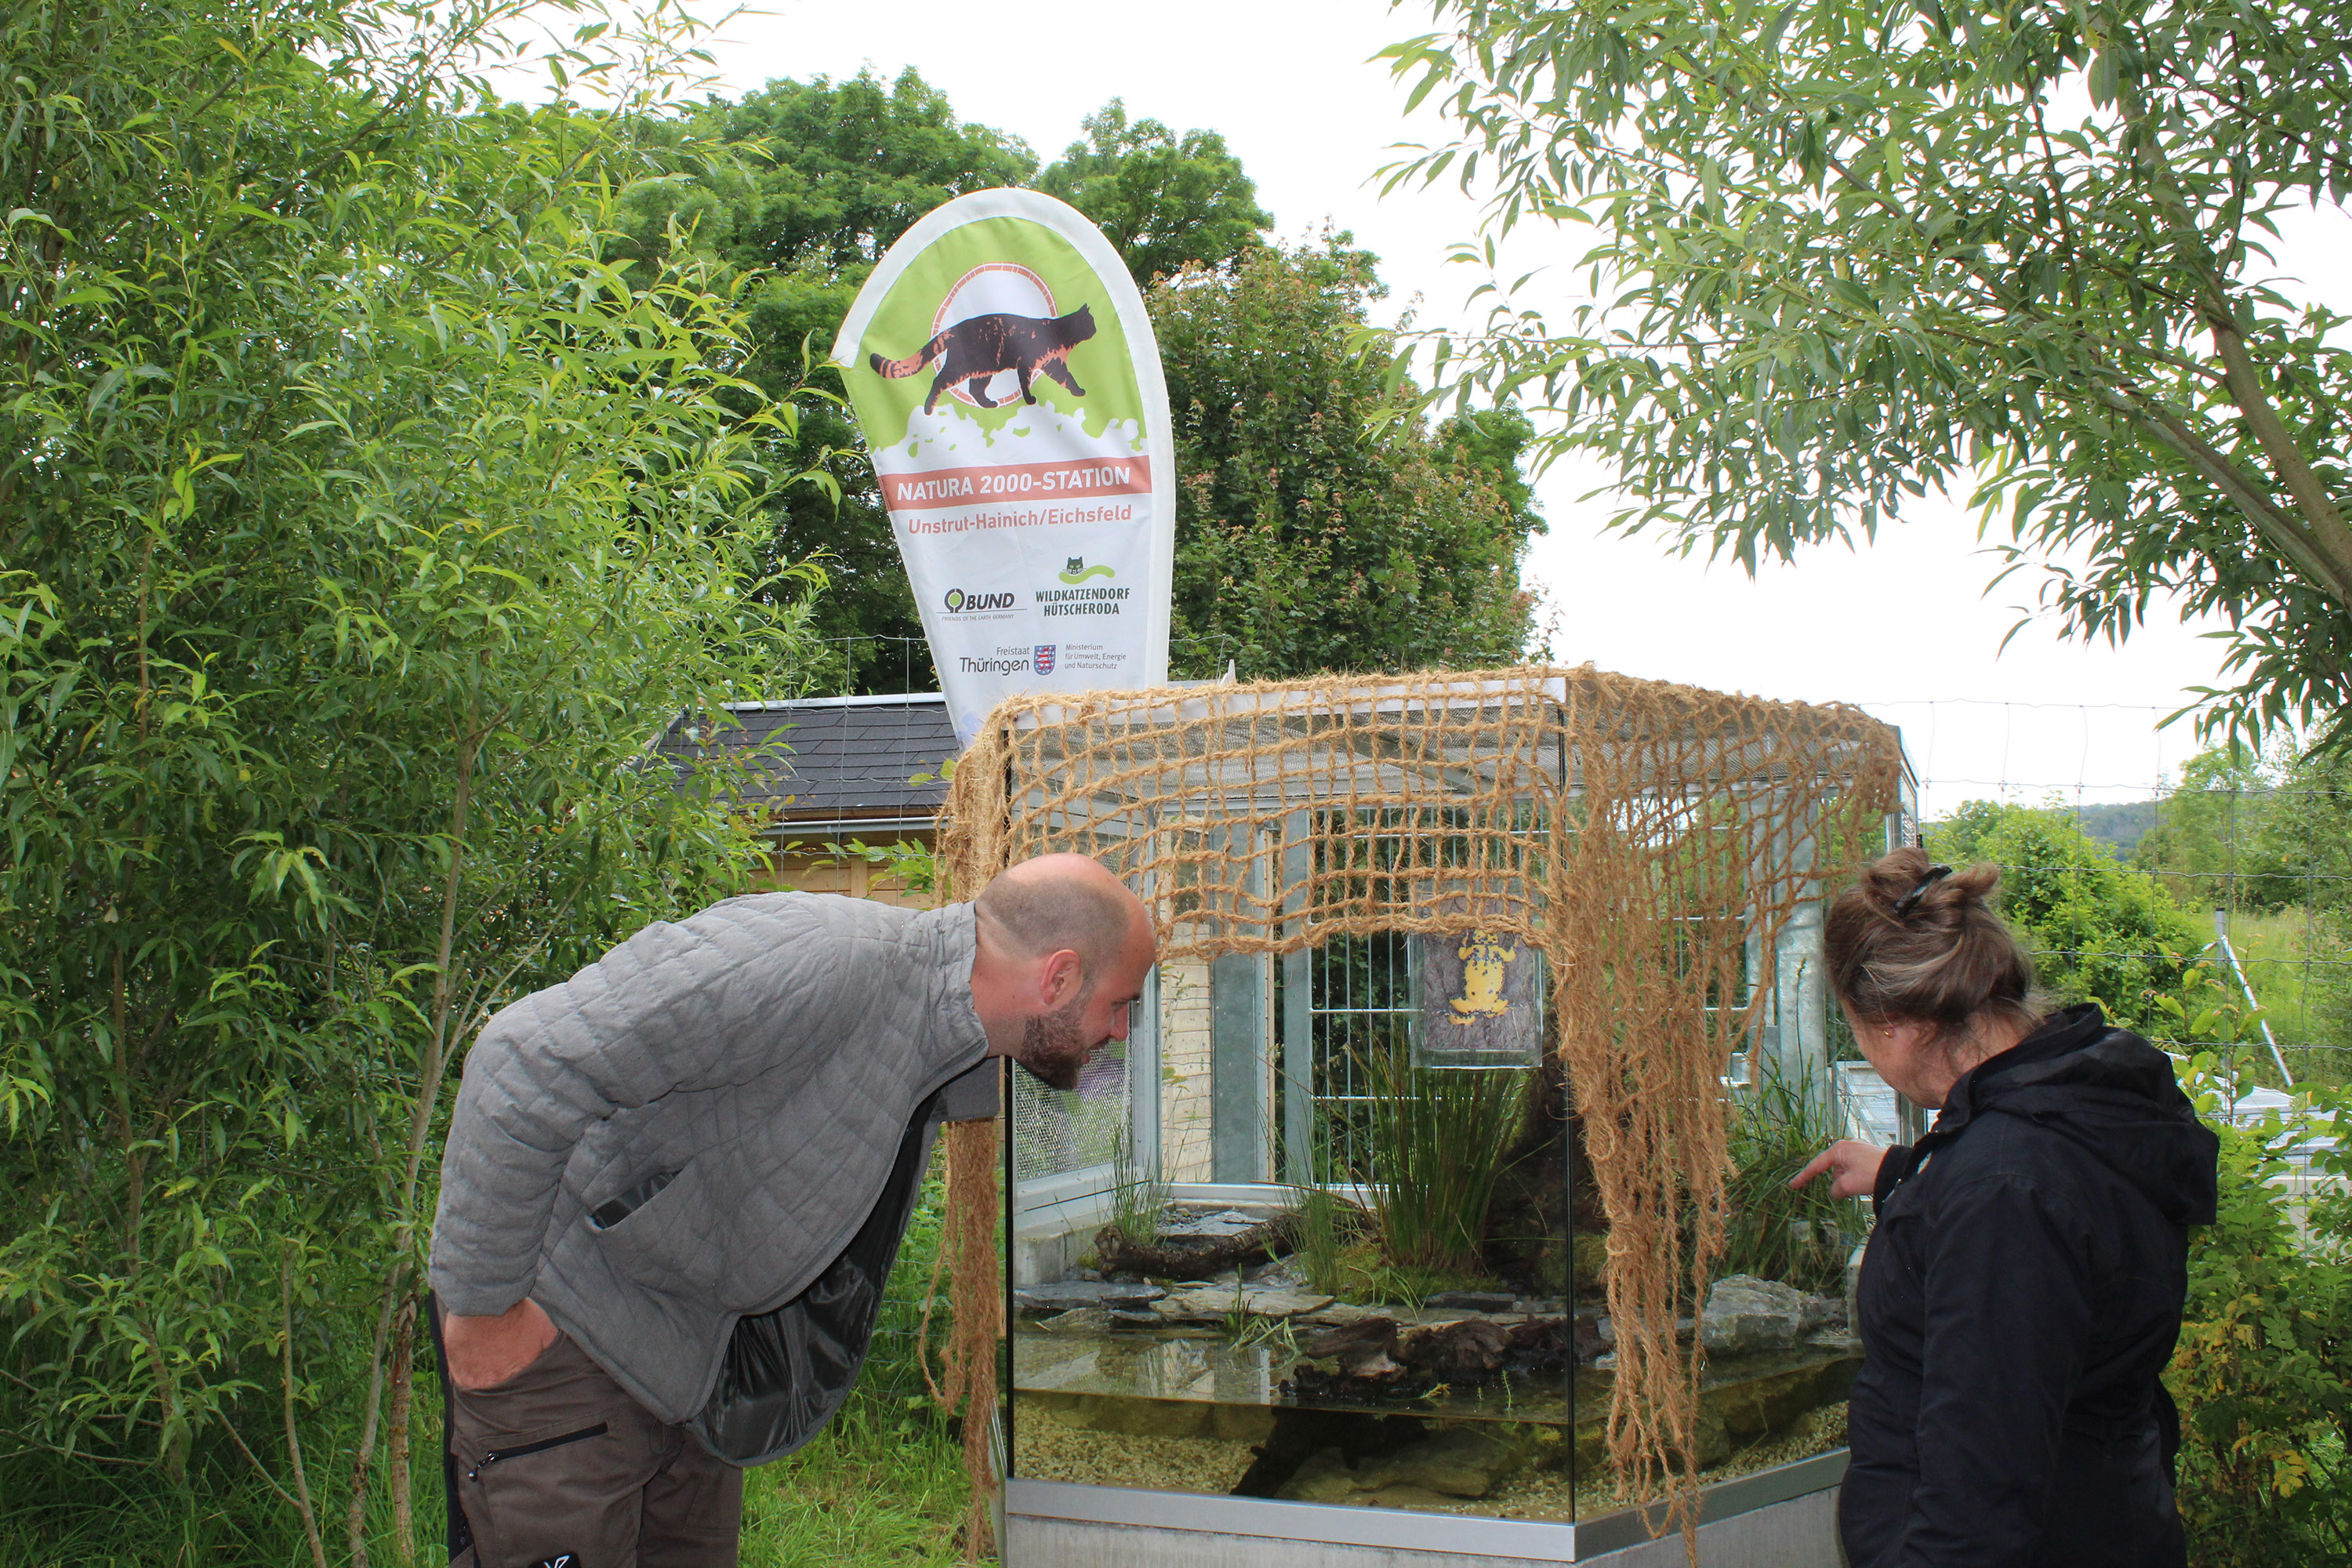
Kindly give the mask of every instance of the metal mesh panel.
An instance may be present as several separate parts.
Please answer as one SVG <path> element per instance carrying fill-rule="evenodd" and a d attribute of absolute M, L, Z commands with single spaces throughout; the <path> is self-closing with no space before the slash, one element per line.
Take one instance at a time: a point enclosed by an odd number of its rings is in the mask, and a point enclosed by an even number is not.
<path fill-rule="evenodd" d="M 1117 1043 L 1090 1058 L 1076 1091 L 1048 1089 L 1027 1073 L 1013 1073 L 1013 1118 L 1014 1179 L 1021 1184 L 1110 1164 L 1120 1148 L 1130 1119 L 1131 1097 L 1125 1045 Z"/>

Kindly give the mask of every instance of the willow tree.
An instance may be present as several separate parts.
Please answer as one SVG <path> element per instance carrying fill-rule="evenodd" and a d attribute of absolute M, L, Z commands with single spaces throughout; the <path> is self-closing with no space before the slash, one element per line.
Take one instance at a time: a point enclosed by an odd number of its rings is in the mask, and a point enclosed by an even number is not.
<path fill-rule="evenodd" d="M 189 0 L 185 4 L 20 6 L 0 18 L 0 775 L 6 781 L 0 870 L 0 1316 L 12 1363 L 0 1406 L 5 1448 L 153 1467 L 172 1481 L 259 1468 L 323 1565 L 328 1542 L 365 1562 L 370 1481 L 400 1451 L 415 1298 L 453 1062 L 488 1008 L 581 963 L 648 918 L 723 889 L 748 861 L 749 835 L 709 794 L 643 767 L 645 743 L 675 716 L 789 684 L 805 634 L 761 601 L 750 440 L 789 412 L 726 371 L 742 356 L 740 311 L 685 264 L 630 280 L 612 263 L 614 128 L 659 86 L 678 24 L 661 10 L 619 47 L 591 20 L 549 60 L 555 78 L 628 79 L 611 114 L 499 106 L 478 74 L 517 8 Z"/>
<path fill-rule="evenodd" d="M 1486 198 L 1480 258 L 1528 225 L 1591 225 L 1591 300 L 1562 309 L 1524 279 L 1498 287 L 1486 328 L 1434 346 L 1454 391 L 1508 393 L 1549 417 L 1544 447 L 1613 464 L 1629 500 L 1618 521 L 1754 563 L 1826 539 L 1871 534 L 1933 486 L 1966 485 L 2014 561 L 2045 564 L 2047 602 L 2081 636 L 2126 637 L 2160 592 L 2228 621 L 2227 689 L 2211 693 L 2208 724 L 2252 728 L 2339 709 L 2352 694 L 2352 479 L 2341 457 L 2352 374 L 2335 312 L 2275 288 L 2269 246 L 2282 214 L 2306 205 L 2340 213 L 2352 166 L 2352 16 L 2336 5 L 2245 0 L 1804 0 L 1648 5 L 1622 0 L 1440 0 L 1436 31 L 1386 51 L 1457 133 L 1401 163 L 1395 180 L 1453 178 Z"/>

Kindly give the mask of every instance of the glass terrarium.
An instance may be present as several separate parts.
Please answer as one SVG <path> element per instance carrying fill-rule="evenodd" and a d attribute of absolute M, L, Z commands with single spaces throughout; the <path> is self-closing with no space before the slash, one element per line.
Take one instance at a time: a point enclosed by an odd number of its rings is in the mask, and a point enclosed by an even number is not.
<path fill-rule="evenodd" d="M 1822 883 L 1909 829 L 1910 779 L 1895 732 L 1851 710 L 1768 705 L 1579 671 L 1526 670 L 1373 684 L 1223 687 L 1008 708 L 961 769 L 949 831 L 981 863 L 1077 847 L 1127 873 L 1159 921 L 1161 959 L 1130 1029 L 1065 1094 L 1017 1075 L 1011 1123 L 1010 1512 L 1022 1523 L 1114 1525 L 1568 1561 L 1643 1538 L 1663 1523 L 1662 1501 L 1738 1479 L 1808 1472 L 1819 1489 L 1841 1472 L 1844 1392 L 1860 1363 L 1844 1301 L 1862 1215 L 1785 1188 L 1798 1163 L 1853 1121 L 1818 963 Z"/>

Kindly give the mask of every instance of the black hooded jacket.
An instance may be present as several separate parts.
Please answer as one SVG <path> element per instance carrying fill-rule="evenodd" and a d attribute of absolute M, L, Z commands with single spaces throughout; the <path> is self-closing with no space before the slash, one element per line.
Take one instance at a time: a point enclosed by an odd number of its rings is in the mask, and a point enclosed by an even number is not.
<path fill-rule="evenodd" d="M 1852 1568 L 2179 1568 L 2186 1552 L 2170 1486 L 2178 1420 L 2158 1380 L 2178 1338 L 2186 1289 L 2187 1227 L 2213 1220 L 2218 1143 L 2177 1086 L 2168 1058 L 2086 1005 L 2058 1013 L 2019 1044 L 1961 1077 L 1932 1129 L 1916 1147 L 1890 1149 L 1878 1174 L 1876 1226 L 1861 1268 L 1857 1309 L 1866 1360 L 1850 1397 L 1851 1462 L 1840 1503 L 1841 1530 Z"/>

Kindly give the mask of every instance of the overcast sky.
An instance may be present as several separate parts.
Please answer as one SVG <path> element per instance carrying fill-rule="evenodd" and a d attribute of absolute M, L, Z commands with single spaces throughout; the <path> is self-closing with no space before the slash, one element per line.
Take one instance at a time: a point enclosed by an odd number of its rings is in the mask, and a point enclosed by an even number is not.
<path fill-rule="evenodd" d="M 2185 723 L 2159 732 L 2155 722 L 2217 678 L 2218 646 L 2164 610 L 2122 650 L 2061 641 L 2046 623 L 2029 626 L 2000 648 L 2033 589 L 2026 574 L 1985 595 L 1995 571 L 1958 505 L 1927 503 L 1860 552 L 1825 545 L 1752 583 L 1738 567 L 1671 556 L 1660 540 L 1603 535 L 1607 502 L 1581 499 L 1596 481 L 1591 472 L 1548 474 L 1538 488 L 1550 529 L 1528 559 L 1527 579 L 1542 593 L 1555 657 L 1638 675 L 1784 699 L 1856 701 L 1898 725 L 1929 788 L 1930 812 L 1997 792 L 2089 800 L 2141 798 L 2195 746 Z M 724 89 L 740 92 L 776 77 L 848 76 L 869 65 L 887 79 L 909 64 L 947 92 L 959 116 L 1016 134 L 1049 161 L 1077 137 L 1082 118 L 1116 95 L 1134 117 L 1222 132 L 1286 238 L 1333 221 L 1381 257 L 1393 310 L 1412 305 L 1425 324 L 1466 320 L 1462 300 L 1477 278 L 1444 261 L 1450 243 L 1473 235 L 1475 209 L 1453 190 L 1379 195 L 1374 175 L 1396 142 L 1440 135 L 1434 121 L 1402 119 L 1402 93 L 1371 56 L 1386 44 L 1427 29 L 1425 5 L 1392 11 L 1381 0 L 1195 0 L 1181 7 L 1107 6 L 1098 0 L 1032 0 L 1007 5 L 898 0 L 886 6 L 769 0 L 770 14 L 728 24 L 716 52 Z M 2294 229 L 2284 260 L 2305 289 L 2344 308 L 2352 302 L 2352 226 L 2336 215 Z M 1562 299 L 1583 237 L 1554 230 L 1520 242 L 1519 265 L 1558 264 Z"/>

